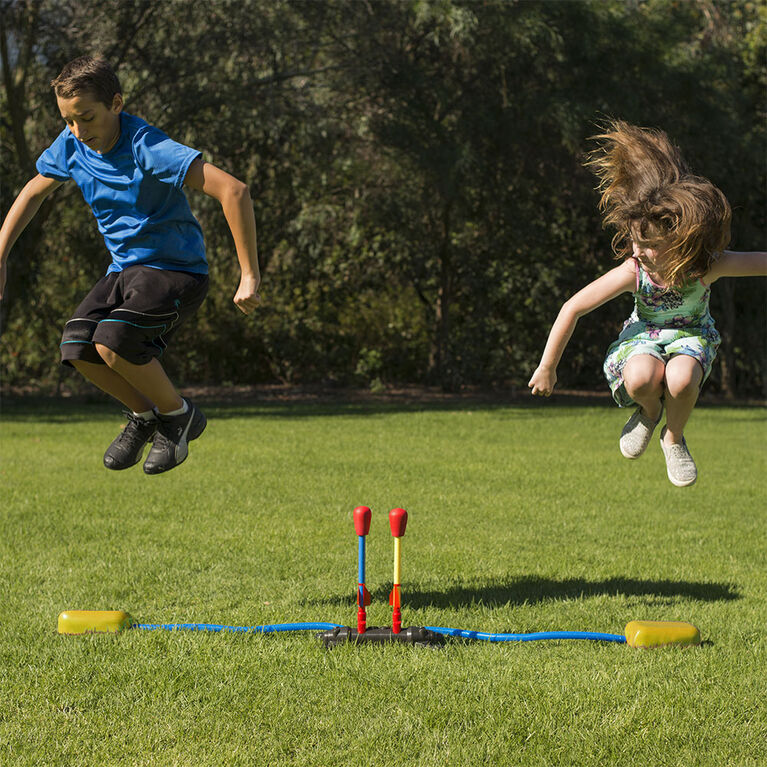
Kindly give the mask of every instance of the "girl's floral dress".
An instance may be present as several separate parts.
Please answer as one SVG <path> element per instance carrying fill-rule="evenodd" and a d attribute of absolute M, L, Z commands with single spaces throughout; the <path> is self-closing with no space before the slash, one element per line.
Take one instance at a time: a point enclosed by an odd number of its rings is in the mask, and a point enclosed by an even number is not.
<path fill-rule="evenodd" d="M 634 311 L 626 321 L 618 338 L 608 349 L 603 368 L 615 401 L 622 407 L 634 405 L 623 385 L 622 371 L 628 359 L 635 354 L 649 354 L 666 363 L 673 355 L 682 354 L 692 356 L 700 363 L 704 372 L 703 382 L 708 377 L 721 339 L 709 311 L 710 288 L 699 279 L 688 283 L 680 289 L 666 288 L 655 284 L 637 259 L 634 259 L 637 276 Z"/>

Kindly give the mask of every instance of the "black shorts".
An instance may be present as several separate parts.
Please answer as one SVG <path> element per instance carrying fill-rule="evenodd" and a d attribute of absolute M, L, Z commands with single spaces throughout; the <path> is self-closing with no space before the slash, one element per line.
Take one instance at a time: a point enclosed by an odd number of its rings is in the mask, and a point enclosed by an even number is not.
<path fill-rule="evenodd" d="M 138 265 L 117 272 L 109 273 L 94 286 L 65 325 L 61 346 L 61 363 L 70 366 L 73 359 L 99 364 L 104 362 L 93 345 L 101 344 L 133 364 L 145 364 L 163 354 L 169 337 L 183 320 L 194 314 L 202 303 L 208 290 L 208 275 L 159 269 Z"/>

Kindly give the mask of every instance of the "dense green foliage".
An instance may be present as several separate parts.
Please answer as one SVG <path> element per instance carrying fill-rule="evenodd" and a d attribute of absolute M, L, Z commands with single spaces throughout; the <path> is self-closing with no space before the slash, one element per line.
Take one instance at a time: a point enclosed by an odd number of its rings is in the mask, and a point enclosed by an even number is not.
<path fill-rule="evenodd" d="M 256 316 L 242 317 L 230 301 L 237 284 L 236 260 L 223 216 L 214 201 L 192 193 L 192 204 L 206 231 L 213 289 L 199 316 L 180 333 L 171 368 L 185 382 L 242 382 L 437 383 L 448 389 L 469 385 L 524 385 L 539 356 L 547 332 L 562 299 L 611 266 L 610 235 L 601 228 L 593 179 L 581 164 L 598 120 L 608 115 L 664 129 L 679 143 L 692 166 L 720 186 L 734 206 L 733 248 L 764 248 L 765 205 L 765 5 L 752 0 L 585 0 L 581 2 L 520 2 L 309 0 L 112 0 L 2 0 L 1 170 L 0 209 L 3 213 L 34 170 L 34 160 L 62 127 L 48 83 L 66 61 L 84 52 L 102 51 L 118 69 L 130 111 L 144 117 L 249 184 L 258 219 L 264 302 Z M 12 254 L 2 354 L 3 382 L 56 381 L 60 325 L 107 264 L 103 245 L 77 189 L 65 187 L 52 196 Z M 721 280 L 711 305 L 724 339 L 711 386 L 728 394 L 761 394 L 767 385 L 765 280 Z M 601 356 L 631 306 L 627 297 L 582 320 L 559 371 L 562 386 L 601 386 Z"/>
<path fill-rule="evenodd" d="M 755 408 L 698 408 L 686 433 L 701 474 L 695 487 L 680 489 L 669 484 L 657 439 L 640 461 L 625 461 L 617 449 L 622 416 L 614 407 L 532 402 L 526 406 L 476 403 L 427 405 L 271 403 L 204 406 L 211 423 L 185 464 L 166 475 L 147 478 L 139 468 L 109 474 L 99 461 L 117 426 L 113 407 L 9 402 L 3 415 L 0 523 L 0 763 L 14 767 L 118 765 L 260 765 L 411 764 L 425 767 L 667 765 L 762 767 L 767 761 L 767 709 L 764 704 L 764 671 L 767 665 L 764 497 L 764 412 Z M 255 636 L 133 631 L 119 636 L 61 637 L 56 634 L 56 615 L 71 609 L 126 609 L 141 623 L 209 622 L 243 626 L 298 621 L 354 623 L 357 545 L 351 510 L 363 502 L 373 508 L 366 572 L 370 625 L 391 625 L 392 540 L 385 515 L 395 505 L 410 512 L 402 549 L 403 619 L 406 625 L 432 625 L 490 631 L 586 630 L 620 634 L 632 619 L 685 620 L 699 626 L 705 647 L 648 651 L 584 641 L 501 644 L 451 642 L 442 650 L 396 647 L 342 647 L 326 652 L 312 634 Z"/>

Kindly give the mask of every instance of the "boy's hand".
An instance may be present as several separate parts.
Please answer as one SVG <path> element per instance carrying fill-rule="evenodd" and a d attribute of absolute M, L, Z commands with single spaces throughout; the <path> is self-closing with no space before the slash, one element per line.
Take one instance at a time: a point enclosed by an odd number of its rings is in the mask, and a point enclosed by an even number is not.
<path fill-rule="evenodd" d="M 233 300 L 235 304 L 243 313 L 248 314 L 257 308 L 260 301 L 260 296 L 258 293 L 259 281 L 255 276 L 249 275 L 243 275 Z"/>
<path fill-rule="evenodd" d="M 553 390 L 557 380 L 556 371 L 552 369 L 543 366 L 539 366 L 533 374 L 527 386 L 532 390 L 532 394 L 538 396 L 550 396 Z"/>

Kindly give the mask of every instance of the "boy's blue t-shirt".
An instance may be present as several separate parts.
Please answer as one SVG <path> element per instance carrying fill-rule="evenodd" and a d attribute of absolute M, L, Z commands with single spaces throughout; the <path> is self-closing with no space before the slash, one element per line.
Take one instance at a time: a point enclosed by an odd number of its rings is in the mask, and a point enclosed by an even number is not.
<path fill-rule="evenodd" d="M 208 270 L 201 227 L 192 213 L 182 187 L 189 166 L 202 153 L 172 140 L 161 131 L 135 116 L 122 112 L 120 116 L 120 136 L 114 147 L 104 154 L 97 153 L 78 140 L 67 127 L 39 157 L 35 166 L 41 175 L 63 181 L 70 178 L 75 181 L 93 212 L 112 258 L 108 273 L 138 264 L 155 268 L 206 274 Z"/>

